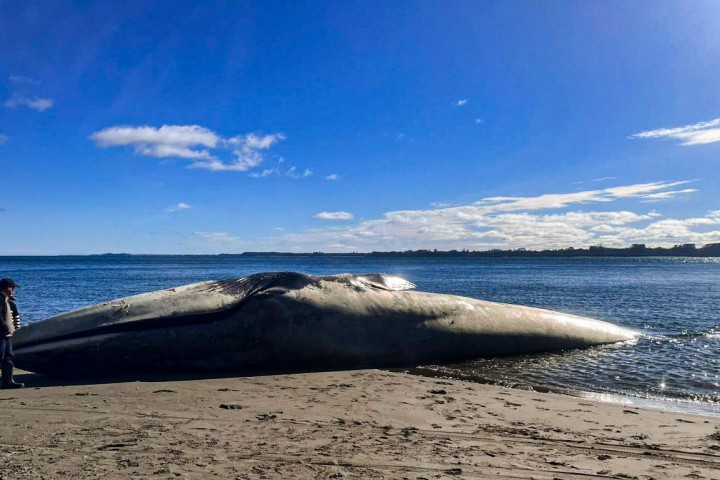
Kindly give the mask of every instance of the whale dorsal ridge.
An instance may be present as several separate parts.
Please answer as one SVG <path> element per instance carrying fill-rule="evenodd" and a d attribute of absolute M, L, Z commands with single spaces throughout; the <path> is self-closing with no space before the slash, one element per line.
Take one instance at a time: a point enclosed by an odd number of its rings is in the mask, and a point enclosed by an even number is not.
<path fill-rule="evenodd" d="M 383 274 L 366 274 L 357 276 L 358 280 L 364 282 L 373 287 L 393 291 L 411 290 L 416 288 L 416 285 L 398 276 Z"/>
<path fill-rule="evenodd" d="M 317 277 L 322 280 L 329 281 L 343 282 L 360 289 L 374 288 L 383 290 L 394 291 L 413 290 L 416 285 L 398 276 L 372 273 L 372 274 L 355 275 L 346 273 L 337 275 Z"/>
<path fill-rule="evenodd" d="M 398 276 L 377 273 L 359 275 L 345 274 L 326 276 L 312 276 L 294 272 L 274 272 L 270 273 L 260 273 L 241 278 L 224 280 L 213 282 L 208 287 L 212 290 L 218 290 L 225 294 L 233 295 L 239 298 L 241 302 L 261 292 L 280 291 L 298 290 L 310 285 L 318 285 L 320 281 L 342 282 L 363 289 L 372 288 L 391 291 L 411 290 L 417 287 L 414 284 Z"/>
<path fill-rule="evenodd" d="M 295 290 L 303 288 L 308 285 L 318 283 L 313 277 L 301 273 L 291 272 L 273 272 L 269 273 L 260 273 L 241 278 L 222 280 L 211 283 L 210 290 L 218 290 L 225 294 L 233 295 L 241 299 L 247 299 L 258 293 L 273 289 Z"/>

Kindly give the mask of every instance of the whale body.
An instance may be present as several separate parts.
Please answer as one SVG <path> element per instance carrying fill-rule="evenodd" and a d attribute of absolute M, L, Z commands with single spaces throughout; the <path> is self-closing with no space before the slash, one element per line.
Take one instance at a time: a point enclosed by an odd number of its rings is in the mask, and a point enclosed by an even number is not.
<path fill-rule="evenodd" d="M 399 277 L 382 274 L 315 276 L 289 272 L 255 274 L 244 278 L 204 282 L 132 296 L 85 307 L 19 328 L 13 339 L 17 367 L 50 376 L 77 376 L 159 371 L 188 372 L 266 371 L 283 369 L 298 370 L 407 366 L 460 361 L 490 356 L 562 350 L 630 340 L 636 335 L 633 331 L 602 321 L 536 308 L 484 301 L 460 296 L 412 291 L 416 286 Z"/>

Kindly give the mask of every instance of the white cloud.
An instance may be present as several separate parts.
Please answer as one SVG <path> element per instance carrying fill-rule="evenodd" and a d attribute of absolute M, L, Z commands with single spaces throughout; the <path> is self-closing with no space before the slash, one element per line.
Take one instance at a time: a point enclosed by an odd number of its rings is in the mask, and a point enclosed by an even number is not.
<path fill-rule="evenodd" d="M 125 126 L 110 127 L 93 134 L 90 138 L 102 147 L 109 147 L 130 145 L 135 148 L 136 153 L 146 156 L 163 158 L 168 157 L 174 157 L 194 159 L 208 159 L 213 158 L 207 150 L 197 150 L 198 147 L 214 148 L 221 139 L 210 130 L 194 125 L 188 126 L 164 125 L 159 128 L 148 126 L 137 127 Z"/>
<path fill-rule="evenodd" d="M 313 216 L 314 219 L 323 220 L 340 220 L 342 221 L 351 220 L 354 218 L 352 213 L 341 211 L 333 212 L 329 212 L 323 211 Z"/>
<path fill-rule="evenodd" d="M 172 213 L 184 210 L 190 209 L 193 207 L 192 206 L 188 204 L 183 202 L 179 202 L 178 204 L 174 206 L 167 209 L 168 213 Z"/>
<path fill-rule="evenodd" d="M 336 181 L 340 179 L 340 176 L 337 174 L 332 174 L 324 177 L 327 180 L 332 181 Z"/>
<path fill-rule="evenodd" d="M 474 122 L 476 124 L 480 124 L 484 123 L 484 120 L 480 118 L 476 118 Z"/>
<path fill-rule="evenodd" d="M 13 94 L 5 103 L 5 107 L 10 108 L 14 108 L 20 106 L 25 106 L 37 111 L 42 112 L 52 107 L 54 103 L 52 99 L 34 97 L 32 98 L 21 96 L 17 94 Z"/>
<path fill-rule="evenodd" d="M 463 106 L 467 104 L 468 100 L 466 99 L 460 99 L 454 102 L 453 101 L 453 105 L 458 106 Z"/>
<path fill-rule="evenodd" d="M 243 172 L 259 166 L 265 159 L 265 152 L 277 143 L 285 138 L 284 134 L 278 133 L 266 135 L 251 133 L 225 139 L 209 129 L 195 125 L 186 126 L 174 125 L 164 125 L 159 128 L 148 126 L 117 126 L 104 129 L 93 134 L 90 138 L 100 147 L 132 146 L 138 155 L 161 158 L 170 157 L 194 160 L 188 167 L 216 171 L 234 171 Z M 221 156 L 230 157 L 224 161 Z"/>
<path fill-rule="evenodd" d="M 611 209 L 612 202 L 634 200 L 639 203 L 649 198 L 669 199 L 694 192 L 690 189 L 679 190 L 672 188 L 687 181 L 636 184 L 582 192 L 537 195 L 533 197 L 488 197 L 469 205 L 423 210 L 391 211 L 379 218 L 345 226 L 336 226 L 285 235 L 281 241 L 288 248 L 300 247 L 300 251 L 315 251 L 329 245 L 352 245 L 354 251 L 399 250 L 425 248 L 456 249 L 526 248 L 533 249 L 576 247 L 585 247 L 593 245 L 626 246 L 635 243 L 670 245 L 677 243 L 705 243 L 720 242 L 720 211 L 713 211 L 702 217 L 677 220 L 664 218 L 656 210 L 638 213 L 624 209 Z M 579 207 L 592 204 L 604 206 L 602 211 L 582 211 Z M 314 218 L 329 219 L 345 212 L 323 212 Z"/>
<path fill-rule="evenodd" d="M 9 137 L 5 135 L 1 134 L 0 135 L 0 145 L 2 145 L 8 142 L 9 141 Z"/>
<path fill-rule="evenodd" d="M 666 138 L 671 138 L 681 140 L 681 145 L 687 146 L 713 143 L 720 142 L 720 119 L 713 120 L 674 128 L 664 128 L 641 132 L 630 136 L 631 139 Z"/>

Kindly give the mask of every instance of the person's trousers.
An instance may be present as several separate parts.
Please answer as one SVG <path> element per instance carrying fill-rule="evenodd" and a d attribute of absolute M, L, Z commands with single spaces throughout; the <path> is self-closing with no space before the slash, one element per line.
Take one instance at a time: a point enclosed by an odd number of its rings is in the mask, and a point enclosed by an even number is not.
<path fill-rule="evenodd" d="M 3 367 L 10 366 L 14 366 L 13 359 L 13 351 L 11 337 L 4 337 L 0 339 L 0 365 Z"/>

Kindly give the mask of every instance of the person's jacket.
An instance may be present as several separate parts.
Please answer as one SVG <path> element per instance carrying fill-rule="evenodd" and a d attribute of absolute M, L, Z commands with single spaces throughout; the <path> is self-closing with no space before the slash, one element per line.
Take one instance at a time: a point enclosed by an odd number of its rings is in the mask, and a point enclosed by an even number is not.
<path fill-rule="evenodd" d="M 15 328 L 12 309 L 9 303 L 9 299 L 4 292 L 0 292 L 0 336 L 5 337 L 10 337 L 15 332 Z"/>
<path fill-rule="evenodd" d="M 13 319 L 13 324 L 16 330 L 20 328 L 20 314 L 16 304 L 13 297 L 7 301 L 10 307 Z"/>

